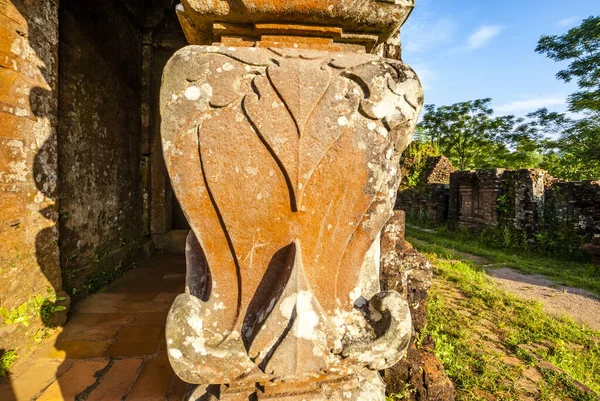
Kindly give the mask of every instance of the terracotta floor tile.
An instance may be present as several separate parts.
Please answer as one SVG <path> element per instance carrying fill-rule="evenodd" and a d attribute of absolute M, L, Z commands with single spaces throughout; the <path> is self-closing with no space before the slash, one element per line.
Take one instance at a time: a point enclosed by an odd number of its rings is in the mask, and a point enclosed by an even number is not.
<path fill-rule="evenodd" d="M 141 372 L 128 395 L 125 401 L 138 401 L 163 400 L 170 386 L 174 373 L 166 356 L 157 357 L 151 360 L 145 361 Z"/>
<path fill-rule="evenodd" d="M 114 357 L 132 357 L 149 356 L 154 354 L 158 351 L 159 343 L 157 342 L 127 342 L 123 341 L 118 343 L 112 344 L 106 351 L 104 355 Z"/>
<path fill-rule="evenodd" d="M 173 303 L 173 302 L 177 296 L 181 294 L 180 292 L 161 292 L 152 300 L 159 302 L 168 302 Z"/>
<path fill-rule="evenodd" d="M 142 363 L 142 359 L 124 359 L 115 361 L 108 372 L 104 376 L 98 387 L 94 389 L 87 399 L 87 401 L 98 401 L 121 400 L 136 378 L 140 367 Z M 183 400 L 182 396 L 179 401 Z"/>
<path fill-rule="evenodd" d="M 0 389 L 0 400 L 30 401 L 36 395 L 42 391 L 47 386 L 55 380 L 56 374 L 64 361 L 45 359 L 39 359 L 30 365 L 28 369 L 12 382 L 10 385 Z M 71 364 L 67 361 L 67 365 Z"/>
<path fill-rule="evenodd" d="M 108 341 L 95 341 L 71 340 L 59 338 L 52 351 L 46 356 L 49 358 L 67 358 L 74 359 L 87 358 L 102 357 L 108 346 Z"/>
<path fill-rule="evenodd" d="M 23 400 L 30 401 L 34 395 L 38 394 L 58 377 L 68 370 L 73 364 L 74 360 L 67 360 L 63 361 L 59 360 L 40 359 L 36 358 L 34 365 L 29 364 L 25 370 L 17 377 L 10 374 L 11 383 L 6 383 L 0 384 L 0 400 L 5 401 L 21 401 Z"/>
<path fill-rule="evenodd" d="M 186 386 L 175 376 L 169 364 L 165 349 L 164 329 L 167 313 L 174 298 L 184 291 L 185 273 L 185 257 L 164 256 L 152 260 L 115 281 L 105 292 L 91 296 L 81 301 L 72 308 L 67 326 L 47 340 L 26 359 L 20 359 L 11 373 L 11 384 L 0 384 L 0 401 L 28 401 L 43 392 L 42 401 L 71 399 L 95 384 L 88 400 L 118 400 L 128 391 L 128 400 L 163 400 L 168 392 L 170 400 L 180 401 Z M 99 380 L 93 375 L 107 366 L 110 356 L 130 358 L 114 360 L 113 364 Z M 140 356 L 153 358 L 144 362 Z"/>
<path fill-rule="evenodd" d="M 125 325 L 132 322 L 136 317 L 136 315 L 120 313 L 75 313 L 70 315 L 67 327 L 74 325 L 90 326 L 99 324 L 116 325 Z"/>
<path fill-rule="evenodd" d="M 150 313 L 142 314 L 139 316 L 131 323 L 127 326 L 154 326 L 165 327 L 166 323 L 167 316 L 167 312 L 157 312 L 155 313 Z"/>
<path fill-rule="evenodd" d="M 145 302 L 152 301 L 161 293 L 152 291 L 151 292 L 129 293 L 126 294 L 126 298 L 128 302 Z"/>
<path fill-rule="evenodd" d="M 117 337 L 117 342 L 122 341 L 128 341 L 157 342 L 161 339 L 161 335 L 165 328 L 161 326 L 157 327 L 133 326 L 125 326 L 119 333 Z"/>
<path fill-rule="evenodd" d="M 72 312 L 89 313 L 110 313 L 119 312 L 118 307 L 123 305 L 123 301 L 126 299 L 126 294 L 110 294 L 102 293 L 92 295 L 80 301 L 79 303 L 75 304 L 71 310 Z"/>
<path fill-rule="evenodd" d="M 106 367 L 108 363 L 108 359 L 103 360 L 88 360 L 76 361 L 71 368 L 58 378 L 52 385 L 47 388 L 37 401 L 71 401 L 75 399 L 75 396 L 82 392 L 95 383 L 98 379 L 95 374 Z"/>
<path fill-rule="evenodd" d="M 114 338 L 122 327 L 121 325 L 111 325 L 98 323 L 93 325 L 67 325 L 61 335 L 61 339 L 67 340 L 86 340 L 90 341 L 107 340 Z"/>

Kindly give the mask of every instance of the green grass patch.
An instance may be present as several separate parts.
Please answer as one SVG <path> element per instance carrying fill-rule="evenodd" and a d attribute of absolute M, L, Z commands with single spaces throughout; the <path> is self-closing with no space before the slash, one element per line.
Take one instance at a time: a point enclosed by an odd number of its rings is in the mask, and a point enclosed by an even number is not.
<path fill-rule="evenodd" d="M 457 400 L 485 400 L 490 394 L 499 400 L 518 400 L 523 393 L 522 385 L 524 370 L 531 368 L 540 376 L 535 384 L 536 390 L 535 400 L 598 400 L 598 396 L 582 391 L 572 384 L 574 379 L 584 384 L 596 392 L 600 392 L 600 332 L 591 331 L 567 318 L 554 318 L 547 315 L 539 303 L 519 299 L 497 288 L 481 268 L 474 263 L 456 260 L 445 251 L 437 252 L 439 245 L 419 245 L 417 249 L 429 251 L 428 256 L 436 266 L 435 273 L 443 285 L 432 288 L 428 309 L 428 324 L 422 336 L 429 335 L 436 340 L 436 353 L 442 362 L 449 376 L 457 386 Z M 558 374 L 535 368 L 541 360 L 550 362 L 568 374 Z"/>
<path fill-rule="evenodd" d="M 0 326 L 5 325 L 21 324 L 28 327 L 35 318 L 41 318 L 43 324 L 48 326 L 53 316 L 58 312 L 66 310 L 65 306 L 60 304 L 67 298 L 57 296 L 53 289 L 47 287 L 45 296 L 40 294 L 33 296 L 26 302 L 13 309 L 0 308 L 0 317 L 2 318 Z"/>
<path fill-rule="evenodd" d="M 590 263 L 543 256 L 531 252 L 503 250 L 491 248 L 476 237 L 468 236 L 463 233 L 451 231 L 445 228 L 424 231 L 415 227 L 407 226 L 406 230 L 408 242 L 414 242 L 423 251 L 436 254 L 444 258 L 451 259 L 468 260 L 458 252 L 466 253 L 485 258 L 496 267 L 505 267 L 514 269 L 527 274 L 542 274 L 558 284 L 571 286 L 586 289 L 600 296 L 600 272 Z"/>
<path fill-rule="evenodd" d="M 0 349 L 0 378 L 6 376 L 18 357 L 14 350 L 10 350 L 2 352 Z"/>

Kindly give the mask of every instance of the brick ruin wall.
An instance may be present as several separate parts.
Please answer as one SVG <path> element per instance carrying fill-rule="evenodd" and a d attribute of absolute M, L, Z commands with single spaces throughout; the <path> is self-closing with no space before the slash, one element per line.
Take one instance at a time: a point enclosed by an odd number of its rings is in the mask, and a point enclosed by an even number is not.
<path fill-rule="evenodd" d="M 410 216 L 419 220 L 430 221 L 434 223 L 441 223 L 447 220 L 448 216 L 449 194 L 449 186 L 445 184 L 429 184 L 424 186 L 411 188 L 399 191 L 394 208 L 398 210 L 404 210 Z"/>
<path fill-rule="evenodd" d="M 600 181 L 569 182 L 561 181 L 556 181 L 546 190 L 545 197 L 545 204 L 552 209 L 557 217 L 571 226 L 575 231 L 595 235 L 600 235 Z"/>
<path fill-rule="evenodd" d="M 70 301 L 86 294 L 92 285 L 99 287 L 121 266 L 126 267 L 136 260 L 149 255 L 153 248 L 151 234 L 171 229 L 174 224 L 166 220 L 182 219 L 175 207 L 166 208 L 164 203 L 175 203 L 167 180 L 160 170 L 162 156 L 157 105 L 162 68 L 172 53 L 186 44 L 170 0 L 153 0 L 140 4 L 134 1 L 104 1 L 46 0 L 0 0 L 0 129 L 0 350 L 26 349 L 42 334 L 45 327 L 65 323 Z M 45 309 L 53 316 L 48 320 L 42 306 L 51 306 L 58 296 L 59 310 Z M 153 221 L 167 221 L 165 226 L 152 231 Z"/>
<path fill-rule="evenodd" d="M 428 220 L 436 223 L 440 223 L 447 220 L 449 199 L 448 198 L 450 177 L 456 170 L 448 158 L 443 156 L 427 157 L 423 163 L 423 167 L 419 167 L 417 161 L 408 157 L 401 158 L 400 170 L 404 176 L 417 173 L 417 170 L 422 169 L 419 173 L 419 180 L 414 187 L 403 189 L 399 191 L 396 201 L 396 209 L 400 209 L 406 211 L 408 215 L 419 218 L 421 220 Z"/>
<path fill-rule="evenodd" d="M 14 1 L 0 0 L 0 79 L 0 181 L 0 350 L 17 347 L 26 339 L 34 337 L 42 324 L 39 305 L 54 292 L 64 296 L 59 258 L 57 137 L 58 95 L 58 1 Z M 30 325 L 11 323 L 10 321 L 27 321 Z"/>
<path fill-rule="evenodd" d="M 63 0 L 60 9 L 61 26 L 59 60 L 59 79 L 60 85 L 59 106 L 60 120 L 58 125 L 60 204 L 60 247 L 65 289 L 70 293 L 85 292 L 85 282 L 98 271 L 105 268 L 112 269 L 119 263 L 127 263 L 137 250 L 136 244 L 140 244 L 143 236 L 140 166 L 140 74 L 141 34 L 126 15 L 111 2 L 88 1 Z"/>
<path fill-rule="evenodd" d="M 527 233 L 531 237 L 552 218 L 564 224 L 578 234 L 589 237 L 600 234 L 600 181 L 568 182 L 556 179 L 543 170 L 531 169 L 512 170 L 495 169 L 476 171 L 461 171 L 450 174 L 450 184 L 428 184 L 400 191 L 395 208 L 405 210 L 410 218 L 424 219 L 437 223 L 448 223 L 453 226 L 479 230 L 487 226 L 502 223 L 508 224 Z"/>

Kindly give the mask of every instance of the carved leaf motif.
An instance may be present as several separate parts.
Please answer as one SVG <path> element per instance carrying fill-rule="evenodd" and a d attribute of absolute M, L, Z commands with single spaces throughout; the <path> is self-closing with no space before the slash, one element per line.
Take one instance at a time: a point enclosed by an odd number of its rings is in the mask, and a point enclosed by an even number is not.
<path fill-rule="evenodd" d="M 323 157 L 343 132 L 357 106 L 357 98 L 351 97 L 339 99 L 334 98 L 348 90 L 340 79 L 332 81 L 331 69 L 324 65 L 321 60 L 290 59 L 279 59 L 276 64 L 267 68 L 268 82 L 263 76 L 254 78 L 253 85 L 257 95 L 248 95 L 244 101 L 245 110 L 257 133 L 263 140 L 282 169 L 290 188 L 291 209 L 295 212 L 300 209 L 304 192 L 316 166 L 322 161 Z M 334 114 L 320 106 L 326 97 L 329 104 L 334 104 Z M 295 125 L 294 131 L 289 123 L 290 117 Z"/>
<path fill-rule="evenodd" d="M 248 95 L 244 98 L 243 107 L 256 132 L 269 150 L 283 173 L 288 187 L 292 211 L 297 211 L 296 192 L 298 180 L 299 138 L 295 124 L 292 117 L 266 77 L 258 76 L 251 82 L 256 93 Z"/>
<path fill-rule="evenodd" d="M 302 137 L 306 123 L 315 109 L 318 105 L 326 90 L 328 89 L 331 78 L 331 71 L 327 68 L 323 68 L 321 64 L 313 60 L 293 59 L 284 59 L 277 60 L 279 65 L 270 66 L 267 70 L 267 74 L 273 86 L 290 112 L 295 122 L 298 129 L 298 135 Z"/>
<path fill-rule="evenodd" d="M 338 334 L 330 334 L 327 321 L 339 311 L 350 310 L 360 286 L 361 265 L 367 251 L 387 218 L 398 179 L 396 170 L 399 154 L 404 148 L 422 101 L 418 81 L 408 68 L 368 55 L 353 55 L 328 62 L 325 52 L 303 57 L 303 53 L 289 50 L 280 54 L 266 49 L 244 50 L 207 49 L 192 62 L 183 64 L 198 76 L 198 82 L 166 82 L 166 105 L 172 118 L 163 118 L 165 155 L 175 190 L 205 252 L 212 276 L 211 297 L 208 301 L 217 332 L 227 338 L 232 332 L 223 330 L 219 323 L 221 314 L 227 314 L 229 323 L 236 316 L 232 334 L 241 334 L 239 341 L 265 372 L 280 377 L 282 368 L 313 374 L 326 366 Z M 297 293 L 305 294 L 302 306 L 317 317 L 318 336 L 298 339 L 294 331 L 300 303 Z M 199 87 L 206 82 L 215 86 L 212 96 L 204 89 L 200 99 L 187 101 L 180 96 L 193 84 Z M 302 356 L 319 348 L 324 354 L 302 364 Z M 280 313 L 287 298 L 294 300 L 290 316 Z M 303 245 L 291 252 L 290 243 Z M 206 293 L 201 285 L 198 294 Z"/>

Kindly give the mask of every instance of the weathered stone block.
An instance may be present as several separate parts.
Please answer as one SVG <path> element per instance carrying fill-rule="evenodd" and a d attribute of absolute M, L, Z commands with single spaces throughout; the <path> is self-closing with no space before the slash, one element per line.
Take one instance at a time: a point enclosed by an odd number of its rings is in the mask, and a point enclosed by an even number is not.
<path fill-rule="evenodd" d="M 166 67 L 162 88 L 163 148 L 173 187 L 193 230 L 186 251 L 188 258 L 187 293 L 176 298 L 168 318 L 166 331 L 170 360 L 177 374 L 190 384 L 232 384 L 220 392 L 262 396 L 290 394 L 283 381 L 296 390 L 316 384 L 315 399 L 342 399 L 345 391 L 355 400 L 363 391 L 360 387 L 373 386 L 366 400 L 382 398 L 381 382 L 364 368 L 376 370 L 395 364 L 404 354 L 412 332 L 408 305 L 396 291 L 378 292 L 379 233 L 390 216 L 399 180 L 397 163 L 409 140 L 422 103 L 421 87 L 413 71 L 401 62 L 364 54 L 278 48 L 242 48 L 219 46 L 191 46 L 177 52 Z M 190 400 L 213 390 L 201 386 Z"/>

